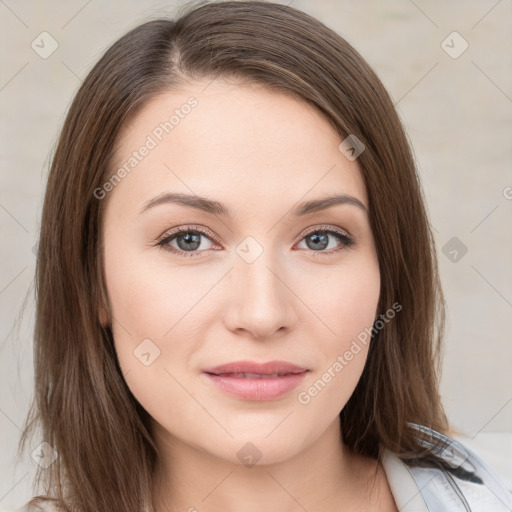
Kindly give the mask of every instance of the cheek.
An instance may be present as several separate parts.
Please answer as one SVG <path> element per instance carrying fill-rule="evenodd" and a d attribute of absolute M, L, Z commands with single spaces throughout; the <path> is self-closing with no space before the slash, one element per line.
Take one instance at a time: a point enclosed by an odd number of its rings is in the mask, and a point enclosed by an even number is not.
<path fill-rule="evenodd" d="M 166 261 L 165 256 L 154 257 L 160 249 L 150 248 L 144 250 L 136 249 L 130 250 L 128 242 L 122 241 L 127 250 L 106 252 L 105 266 L 107 289 L 114 319 L 128 330 L 133 340 L 148 338 L 162 339 L 171 337 L 181 321 L 208 290 L 209 279 L 198 271 L 179 267 Z M 123 336 L 123 329 L 118 324 L 118 330 Z"/>
<path fill-rule="evenodd" d="M 328 410 L 334 415 L 338 414 L 350 397 L 358 382 L 365 366 L 371 339 L 371 332 L 377 313 L 377 309 L 380 293 L 380 276 L 378 262 L 374 254 L 350 264 L 333 269 L 328 274 L 322 269 L 322 279 L 319 278 L 317 286 L 310 287 L 307 296 L 307 303 L 321 321 L 315 323 L 323 335 L 318 334 L 314 337 L 319 356 L 319 363 L 298 398 L 299 403 L 308 408 L 313 415 Z"/>
<path fill-rule="evenodd" d="M 152 402 L 158 399 L 154 389 L 169 389 L 169 372 L 177 377 L 185 373 L 191 355 L 207 334 L 204 319 L 209 313 L 204 309 L 213 304 L 201 300 L 215 281 L 191 270 L 171 268 L 164 259 L 156 264 L 143 252 L 128 251 L 106 253 L 105 266 L 107 291 L 110 300 L 115 348 L 121 369 L 131 390 L 141 403 L 151 408 Z"/>
<path fill-rule="evenodd" d="M 335 326 L 333 329 L 339 334 L 339 341 L 340 349 L 344 348 L 361 333 L 372 326 L 377 315 L 377 309 L 380 293 L 380 276 L 377 269 L 370 267 L 364 267 L 361 272 L 348 275 L 334 293 L 332 305 L 329 312 Z"/>
<path fill-rule="evenodd" d="M 324 346 L 324 353 L 332 355 L 333 351 L 342 350 L 361 332 L 366 328 L 371 328 L 377 315 L 377 307 L 380 295 L 380 275 L 378 262 L 374 253 L 368 253 L 361 256 L 331 267 L 311 266 L 304 270 L 309 279 L 300 279 L 301 288 L 296 288 L 296 293 L 301 297 L 318 319 L 317 325 L 319 329 L 317 338 L 321 340 Z"/>
<path fill-rule="evenodd" d="M 175 403 L 176 389 L 171 375 L 175 375 L 181 381 L 173 366 L 184 367 L 189 349 L 185 340 L 180 339 L 180 343 L 169 344 L 179 338 L 178 330 L 183 326 L 177 321 L 185 314 L 184 305 L 189 301 L 182 296 L 187 294 L 187 287 L 178 279 L 169 280 L 164 272 L 157 272 L 137 263 L 137 258 L 127 258 L 123 255 L 112 259 L 113 264 L 107 267 L 107 286 L 112 310 L 114 343 L 118 361 L 128 387 L 137 400 L 151 416 L 156 417 L 168 408 L 164 405 Z"/>

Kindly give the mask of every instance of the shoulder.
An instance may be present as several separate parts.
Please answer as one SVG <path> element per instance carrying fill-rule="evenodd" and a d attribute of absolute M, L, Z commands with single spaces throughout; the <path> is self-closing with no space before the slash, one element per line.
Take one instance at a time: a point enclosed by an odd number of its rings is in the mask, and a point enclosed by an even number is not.
<path fill-rule="evenodd" d="M 435 511 L 439 512 L 455 510 L 477 512 L 510 512 L 512 508 L 512 491 L 494 471 L 472 451 L 461 443 L 424 426 L 413 424 L 409 425 L 417 430 L 417 437 L 422 445 L 431 449 L 438 456 L 439 464 L 427 463 L 417 460 L 413 462 L 400 459 L 393 453 L 388 450 L 383 450 L 382 463 L 398 508 L 403 512 Z"/>

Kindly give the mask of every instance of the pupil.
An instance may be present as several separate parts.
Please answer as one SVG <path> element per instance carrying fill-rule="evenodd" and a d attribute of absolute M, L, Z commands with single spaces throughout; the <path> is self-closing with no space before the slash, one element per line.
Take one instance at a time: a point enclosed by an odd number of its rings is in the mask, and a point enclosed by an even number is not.
<path fill-rule="evenodd" d="M 323 233 L 324 234 L 315 234 L 309 235 L 311 236 L 306 239 L 312 241 L 312 246 L 308 243 L 308 247 L 312 249 L 325 249 L 326 246 L 327 248 L 328 242 L 328 238 L 327 234 Z M 320 246 L 317 245 L 320 244 Z"/>
<path fill-rule="evenodd" d="M 178 237 L 177 240 L 178 246 L 185 251 L 197 249 L 200 245 L 200 234 L 196 234 L 186 233 L 188 234 Z M 182 247 L 180 243 L 180 240 L 185 240 L 185 245 Z"/>

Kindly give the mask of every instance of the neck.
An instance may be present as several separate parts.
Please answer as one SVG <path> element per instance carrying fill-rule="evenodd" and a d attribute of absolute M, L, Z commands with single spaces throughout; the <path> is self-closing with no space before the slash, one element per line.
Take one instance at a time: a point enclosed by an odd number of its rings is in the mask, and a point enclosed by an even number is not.
<path fill-rule="evenodd" d="M 222 459 L 195 447 L 181 442 L 157 425 L 155 429 L 160 456 L 154 478 L 154 512 L 216 512 L 220 510 L 227 512 L 259 512 L 263 510 L 278 510 L 282 512 L 339 510 L 342 503 L 344 510 L 355 510 L 368 500 L 369 483 L 377 474 L 377 461 L 352 454 L 341 440 L 339 416 L 320 437 L 312 444 L 283 461 L 272 464 L 247 466 Z"/>

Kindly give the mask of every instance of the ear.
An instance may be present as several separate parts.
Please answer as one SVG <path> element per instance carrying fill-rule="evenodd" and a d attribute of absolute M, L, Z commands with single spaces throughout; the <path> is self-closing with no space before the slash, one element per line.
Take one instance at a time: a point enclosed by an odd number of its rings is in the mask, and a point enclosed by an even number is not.
<path fill-rule="evenodd" d="M 107 311 L 102 307 L 100 307 L 99 317 L 101 325 L 104 327 L 110 326 L 109 325 L 109 319 Z"/>

